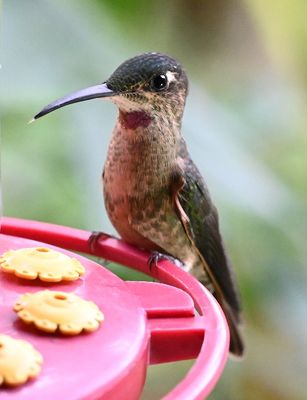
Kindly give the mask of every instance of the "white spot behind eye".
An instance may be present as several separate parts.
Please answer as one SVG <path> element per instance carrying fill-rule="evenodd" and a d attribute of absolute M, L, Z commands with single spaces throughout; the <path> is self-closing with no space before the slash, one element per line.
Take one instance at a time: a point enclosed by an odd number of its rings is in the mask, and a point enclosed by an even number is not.
<path fill-rule="evenodd" d="M 166 72 L 166 76 L 167 78 L 169 83 L 176 80 L 175 75 L 175 73 L 170 71 L 168 71 Z"/>

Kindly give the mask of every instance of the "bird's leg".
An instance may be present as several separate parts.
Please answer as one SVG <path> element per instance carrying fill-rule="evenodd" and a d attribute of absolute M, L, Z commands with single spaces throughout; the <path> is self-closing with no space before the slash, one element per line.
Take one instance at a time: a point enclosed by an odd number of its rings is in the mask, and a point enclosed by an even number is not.
<path fill-rule="evenodd" d="M 93 253 L 94 254 L 96 249 L 97 243 L 101 240 L 103 241 L 110 238 L 115 238 L 114 236 L 107 234 L 106 233 L 97 231 L 93 231 L 90 236 L 88 240 L 88 242 L 90 249 L 91 253 Z"/>
<path fill-rule="evenodd" d="M 150 255 L 147 262 L 148 265 L 150 270 L 154 267 L 157 267 L 158 262 L 163 260 L 167 260 L 175 264 L 181 268 L 184 268 L 184 264 L 179 260 L 172 256 L 167 254 L 161 253 L 157 251 L 153 251 Z"/>

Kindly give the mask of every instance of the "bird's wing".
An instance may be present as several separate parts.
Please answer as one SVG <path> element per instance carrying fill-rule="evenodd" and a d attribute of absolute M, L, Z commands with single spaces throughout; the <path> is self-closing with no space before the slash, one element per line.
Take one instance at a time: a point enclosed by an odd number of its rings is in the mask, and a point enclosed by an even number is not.
<path fill-rule="evenodd" d="M 182 169 L 182 161 L 179 169 L 175 170 L 172 178 L 171 189 L 174 207 L 194 250 L 198 253 L 204 268 L 213 286 L 213 293 L 223 308 L 231 333 L 230 351 L 239 356 L 243 355 L 244 347 L 239 327 L 241 316 L 241 311 L 239 295 L 234 279 L 232 267 L 227 257 L 219 230 L 218 216 L 217 211 L 210 198 L 209 193 L 203 179 L 194 163 L 189 157 L 185 157 L 184 162 L 184 168 Z"/>
<path fill-rule="evenodd" d="M 181 142 L 178 160 L 178 164 L 173 177 L 173 197 L 177 213 L 180 217 L 187 234 L 189 235 L 192 245 L 196 247 L 199 254 L 205 263 L 204 267 L 209 276 L 216 287 L 217 295 L 221 294 L 235 312 L 239 320 L 240 310 L 241 312 L 239 293 L 235 281 L 232 266 L 227 256 L 219 228 L 218 214 L 216 208 L 212 202 L 208 189 L 201 174 L 188 153 L 184 139 Z"/>
<path fill-rule="evenodd" d="M 206 186 L 203 179 L 193 161 L 189 158 L 185 158 L 185 166 L 180 174 L 180 168 L 175 174 L 173 178 L 172 191 L 175 207 L 178 215 L 192 244 L 197 250 L 204 263 L 204 267 L 212 282 L 217 296 L 224 298 L 234 311 L 239 321 L 240 307 L 240 302 L 237 289 L 233 275 L 232 267 L 227 257 L 224 247 L 222 238 L 220 234 L 217 211 L 211 200 Z"/>

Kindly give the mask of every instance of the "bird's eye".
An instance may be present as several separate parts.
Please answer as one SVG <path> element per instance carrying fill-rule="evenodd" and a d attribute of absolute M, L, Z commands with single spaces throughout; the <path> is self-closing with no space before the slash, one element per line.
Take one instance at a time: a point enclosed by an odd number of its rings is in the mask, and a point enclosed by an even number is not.
<path fill-rule="evenodd" d="M 166 75 L 165 74 L 161 74 L 153 77 L 151 83 L 151 88 L 155 91 L 161 91 L 167 88 L 168 86 L 168 80 Z"/>

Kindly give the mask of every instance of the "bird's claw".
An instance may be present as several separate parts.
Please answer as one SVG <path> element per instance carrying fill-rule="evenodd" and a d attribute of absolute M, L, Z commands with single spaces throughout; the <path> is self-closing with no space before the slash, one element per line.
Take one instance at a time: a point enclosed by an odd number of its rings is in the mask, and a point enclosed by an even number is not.
<path fill-rule="evenodd" d="M 111 235 L 107 234 L 103 232 L 95 231 L 93 231 L 90 236 L 88 240 L 88 242 L 90 249 L 91 253 L 95 253 L 97 245 L 99 241 L 103 241 L 110 238 L 115 238 Z"/>
<path fill-rule="evenodd" d="M 164 254 L 157 251 L 153 251 L 150 255 L 147 262 L 148 266 L 151 271 L 153 267 L 157 267 L 158 262 L 163 260 L 167 260 L 177 265 L 180 264 L 179 266 L 182 265 L 181 261 L 167 254 Z"/>

